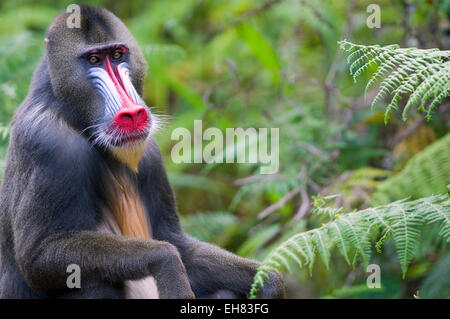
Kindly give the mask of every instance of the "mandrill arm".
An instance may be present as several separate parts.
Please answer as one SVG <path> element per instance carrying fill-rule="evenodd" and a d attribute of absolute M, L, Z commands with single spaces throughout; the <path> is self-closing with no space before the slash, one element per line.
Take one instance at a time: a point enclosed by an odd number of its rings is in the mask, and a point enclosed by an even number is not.
<path fill-rule="evenodd" d="M 216 246 L 197 240 L 189 236 L 185 236 L 185 239 L 176 246 L 180 249 L 183 262 L 186 268 L 192 288 L 195 294 L 200 297 L 217 298 L 228 298 L 246 298 L 249 292 L 255 274 L 260 263 L 256 261 L 240 257 Z M 259 296 L 262 298 L 284 298 L 284 286 L 280 273 L 270 273 L 270 281 L 266 280 L 263 288 Z"/>
<path fill-rule="evenodd" d="M 171 189 L 164 169 L 159 151 L 153 140 L 149 145 L 140 163 L 139 170 L 139 185 L 141 196 L 149 213 L 149 220 L 151 220 L 152 234 L 155 239 L 167 241 L 177 247 L 187 271 L 191 285 L 196 297 L 210 297 L 245 298 L 249 291 L 260 262 L 240 257 L 216 246 L 197 240 L 183 233 L 180 226 L 175 206 L 173 193 Z M 284 298 L 284 286 L 281 276 L 278 272 L 270 274 L 271 280 L 266 282 L 260 294 L 261 298 Z"/>

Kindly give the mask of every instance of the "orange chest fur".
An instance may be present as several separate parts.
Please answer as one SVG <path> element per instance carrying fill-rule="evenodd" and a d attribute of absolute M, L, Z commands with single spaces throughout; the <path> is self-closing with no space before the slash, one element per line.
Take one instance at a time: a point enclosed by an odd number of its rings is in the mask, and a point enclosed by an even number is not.
<path fill-rule="evenodd" d="M 151 238 L 151 233 L 147 214 L 134 181 L 126 172 L 113 173 L 109 172 L 105 182 L 105 193 L 106 203 L 103 212 L 103 217 L 102 224 L 107 224 L 100 227 L 105 227 L 108 232 L 129 237 L 147 239 Z"/>
<path fill-rule="evenodd" d="M 122 173 L 108 174 L 105 184 L 105 194 L 106 202 L 102 210 L 102 219 L 97 229 L 97 231 L 137 238 L 148 239 L 152 238 L 146 212 L 136 188 L 136 184 L 126 172 Z M 153 277 L 149 276 L 138 280 L 128 280 L 124 282 L 125 292 L 125 297 L 133 299 L 153 299 L 159 296 L 156 283 Z"/>

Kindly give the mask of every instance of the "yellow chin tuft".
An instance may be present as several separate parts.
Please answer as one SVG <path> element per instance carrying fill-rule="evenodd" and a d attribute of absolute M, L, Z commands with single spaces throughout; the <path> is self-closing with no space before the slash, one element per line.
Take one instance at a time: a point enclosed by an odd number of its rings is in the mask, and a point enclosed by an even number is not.
<path fill-rule="evenodd" d="M 146 142 L 145 141 L 138 143 L 129 143 L 129 145 L 119 146 L 121 147 L 113 146 L 111 150 L 114 156 L 121 162 L 126 165 L 131 169 L 136 172 L 138 172 L 138 165 L 141 158 L 144 153 L 146 146 Z"/>

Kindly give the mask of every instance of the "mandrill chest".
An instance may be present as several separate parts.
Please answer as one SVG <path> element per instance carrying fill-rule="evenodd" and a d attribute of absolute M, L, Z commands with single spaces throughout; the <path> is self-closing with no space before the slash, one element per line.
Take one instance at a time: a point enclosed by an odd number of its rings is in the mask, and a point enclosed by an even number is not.
<path fill-rule="evenodd" d="M 104 186 L 104 195 L 105 201 L 101 208 L 102 217 L 97 227 L 98 231 L 132 238 L 151 239 L 151 232 L 146 212 L 135 183 L 130 175 L 125 171 L 113 173 L 109 171 L 105 180 Z M 126 299 L 154 299 L 158 298 L 158 293 L 155 280 L 150 276 L 139 280 L 129 280 L 124 282 L 125 292 Z"/>

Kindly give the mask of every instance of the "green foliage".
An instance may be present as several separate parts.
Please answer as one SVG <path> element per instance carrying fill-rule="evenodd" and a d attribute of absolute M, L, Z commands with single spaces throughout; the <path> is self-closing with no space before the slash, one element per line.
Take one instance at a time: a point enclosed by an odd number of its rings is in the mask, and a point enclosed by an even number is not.
<path fill-rule="evenodd" d="M 368 287 L 366 283 L 358 285 L 350 286 L 345 286 L 339 289 L 336 289 L 331 295 L 327 295 L 323 297 L 324 299 L 339 298 L 348 298 L 349 296 L 356 297 L 360 296 L 363 293 L 370 293 L 374 291 L 373 289 Z M 384 287 L 379 288 L 383 291 L 386 290 Z"/>
<path fill-rule="evenodd" d="M 280 63 L 278 59 L 275 51 L 272 47 L 256 29 L 250 25 L 245 24 L 238 27 L 238 32 L 241 39 L 249 46 L 253 53 L 260 62 L 263 67 L 271 71 L 273 75 L 273 80 L 275 86 L 279 83 L 280 69 Z"/>
<path fill-rule="evenodd" d="M 398 173 L 382 182 L 377 185 L 373 198 L 373 203 L 383 204 L 409 196 L 415 199 L 446 191 L 448 183 L 450 182 L 450 133 L 432 144 L 409 160 L 404 168 Z"/>
<path fill-rule="evenodd" d="M 207 212 L 203 213 L 198 213 L 191 215 L 181 217 L 181 224 L 184 230 L 188 233 L 197 238 L 201 240 L 210 242 L 215 240 L 227 227 L 236 223 L 237 219 L 234 215 L 228 212 Z"/>
<path fill-rule="evenodd" d="M 271 238 L 280 230 L 280 226 L 275 224 L 276 225 L 271 225 L 267 227 L 264 227 L 257 231 L 251 234 L 247 240 L 243 243 L 242 243 L 236 253 L 241 256 L 251 256 L 255 254 L 260 248 L 261 244 L 268 241 Z"/>
<path fill-rule="evenodd" d="M 328 270 L 331 248 L 337 246 L 338 250 L 349 265 L 354 266 L 358 259 L 364 268 L 369 264 L 373 243 L 378 249 L 388 236 L 392 236 L 395 242 L 397 257 L 400 263 L 403 275 L 405 277 L 408 266 L 415 254 L 421 240 L 421 232 L 423 227 L 433 223 L 440 224 L 439 236 L 446 243 L 450 243 L 450 197 L 446 194 L 423 198 L 413 201 L 400 200 L 389 204 L 349 213 L 335 214 L 336 218 L 319 228 L 294 235 L 275 249 L 267 256 L 258 270 L 250 293 L 251 297 L 255 298 L 268 273 L 274 269 L 292 271 L 291 262 L 293 262 L 301 268 L 304 264 L 309 266 L 311 272 L 316 254 L 319 254 Z M 318 211 L 323 210 L 319 206 Z"/>
<path fill-rule="evenodd" d="M 6 151 L 10 130 L 9 123 L 16 108 L 24 98 L 27 92 L 32 73 L 42 52 L 37 41 L 32 32 L 23 32 L 16 35 L 10 35 L 2 40 L 2 35 L 0 30 L 0 182 L 2 177 L 4 168 Z M 0 19 L 2 26 L 4 21 L 0 14 Z"/>
<path fill-rule="evenodd" d="M 448 30 L 447 1 L 382 1 L 382 29 L 370 31 L 366 24 L 368 0 L 345 1 L 287 0 L 215 0 L 149 1 L 87 0 L 82 2 L 106 7 L 123 20 L 141 47 L 148 64 L 148 75 L 144 82 L 144 99 L 154 112 L 165 115 L 163 127 L 156 136 L 182 216 L 182 224 L 189 233 L 206 241 L 211 241 L 245 257 L 263 260 L 275 248 L 296 234 L 316 229 L 298 241 L 309 261 L 301 254 L 297 256 L 305 269 L 294 274 L 297 285 L 288 292 L 288 297 L 342 297 L 381 296 L 385 298 L 404 297 L 409 287 L 419 288 L 421 277 L 437 267 L 437 263 L 444 254 L 433 240 L 423 241 L 404 281 L 400 279 L 394 253 L 395 241 L 391 231 L 360 237 L 364 224 L 348 227 L 345 235 L 339 223 L 354 219 L 349 216 L 329 227 L 325 235 L 321 230 L 321 223 L 328 218 L 336 220 L 346 212 L 332 207 L 310 210 L 303 200 L 327 189 L 323 194 L 342 194 L 332 202 L 334 207 L 344 206 L 346 211 L 365 208 L 380 197 L 379 205 L 407 197 L 414 199 L 443 192 L 443 184 L 448 177 L 448 145 L 444 143 L 425 159 L 413 167 L 389 187 L 377 188 L 393 173 L 388 168 L 392 152 L 387 143 L 392 134 L 398 134 L 396 125 L 382 126 L 382 112 L 373 115 L 360 94 L 363 90 L 363 80 L 356 84 L 347 74 L 347 66 L 336 42 L 346 37 L 357 43 L 403 43 L 407 46 L 445 47 L 443 36 Z M 27 92 L 32 72 L 44 50 L 45 30 L 55 15 L 65 10 L 71 0 L 21 0 L 2 0 L 0 6 L 0 169 L 3 172 L 9 121 Z M 171 131 L 181 126 L 193 132 L 193 121 L 203 119 L 203 128 L 216 127 L 223 131 L 229 127 L 280 128 L 279 171 L 272 175 L 259 175 L 259 164 L 176 164 L 171 159 Z M 367 246 L 372 250 L 373 242 L 383 254 L 369 253 L 383 265 L 383 292 L 365 292 L 360 271 L 353 282 L 347 282 L 349 268 L 341 265 L 365 262 Z M 434 58 L 427 59 L 420 55 L 426 51 L 399 52 L 415 66 L 415 54 L 426 63 L 423 73 L 434 73 L 449 59 L 438 55 L 447 51 L 429 52 Z M 438 139 L 448 132 L 446 107 L 434 108 L 433 119 L 428 125 Z M 445 296 L 444 289 L 431 290 L 443 282 L 431 274 L 422 295 Z M 423 229 L 431 238 L 439 237 L 439 225 Z M 367 66 L 368 74 L 382 70 L 383 66 L 374 62 Z M 273 204 L 276 208 L 263 219 L 258 215 Z M 391 61 L 395 66 L 386 76 L 393 74 L 402 66 Z M 302 276 L 313 270 L 315 275 L 306 279 Z M 252 145 L 242 143 L 237 147 L 250 149 Z M 430 111 L 432 96 L 424 107 Z M 419 77 L 416 92 L 424 80 Z M 368 91 L 369 97 L 377 90 Z M 403 105 L 398 97 L 399 109 Z M 333 254 L 333 248 L 341 253 Z"/>
<path fill-rule="evenodd" d="M 450 278 L 449 274 L 450 264 L 450 253 L 448 253 L 439 260 L 430 272 L 423 282 L 419 290 L 419 298 L 450 298 Z"/>
<path fill-rule="evenodd" d="M 383 47 L 376 45 L 369 46 L 354 44 L 345 40 L 339 42 L 342 49 L 349 54 L 347 60 L 350 65 L 350 71 L 355 82 L 357 77 L 372 66 L 376 66 L 376 71 L 371 77 L 366 87 L 366 93 L 376 82 L 381 82 L 379 90 L 372 103 L 372 108 L 384 98 L 391 97 L 391 100 L 385 111 L 385 124 L 389 120 L 392 110 L 399 109 L 399 100 L 405 95 L 410 95 L 403 111 L 403 120 L 407 120 L 407 114 L 410 108 L 417 106 L 418 110 L 426 112 L 427 119 L 431 119 L 431 113 L 450 93 L 450 51 L 441 51 L 437 49 L 430 49 L 426 50 L 413 48 L 401 48 L 397 45 L 391 45 Z"/>
<path fill-rule="evenodd" d="M 0 112 L 0 124 L 6 125 L 9 121 L 15 109 L 25 96 L 28 89 L 29 80 L 38 60 L 42 53 L 33 34 L 29 32 L 25 32 L 0 42 L 0 103 L 2 112 Z M 20 81 L 23 79 L 28 79 L 28 81 Z"/>
<path fill-rule="evenodd" d="M 7 126 L 0 126 L 0 140 L 6 140 L 10 133 L 10 128 Z"/>
<path fill-rule="evenodd" d="M 341 196 L 336 197 L 335 204 L 341 204 L 346 207 L 363 208 L 367 207 L 371 200 L 371 195 L 380 183 L 387 178 L 392 175 L 391 171 L 381 169 L 372 167 L 364 167 L 347 172 L 348 177 L 345 176 L 344 180 L 331 185 L 327 189 L 327 193 L 340 194 Z M 395 199 L 399 199 L 409 195 L 405 195 Z"/>

